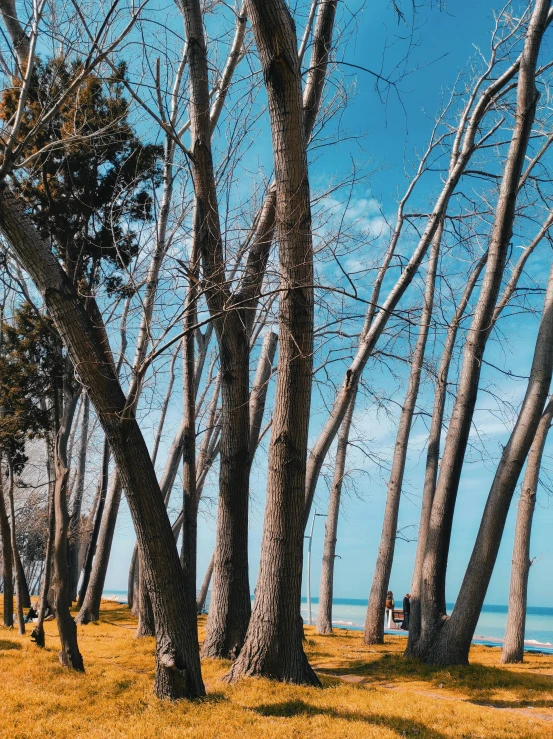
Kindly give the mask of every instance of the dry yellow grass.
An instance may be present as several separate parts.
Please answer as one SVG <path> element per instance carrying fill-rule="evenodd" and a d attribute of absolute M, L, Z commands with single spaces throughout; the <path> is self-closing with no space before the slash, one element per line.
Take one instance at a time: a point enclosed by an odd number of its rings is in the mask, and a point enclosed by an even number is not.
<path fill-rule="evenodd" d="M 307 652 L 323 683 L 323 689 L 303 688 L 254 678 L 231 686 L 220 681 L 229 664 L 208 660 L 202 663 L 208 696 L 200 702 L 160 703 L 152 696 L 154 640 L 134 640 L 135 622 L 125 607 L 105 602 L 101 622 L 79 628 L 79 639 L 87 673 L 82 676 L 61 668 L 57 660 L 58 641 L 55 622 L 47 623 L 47 649 L 41 650 L 12 630 L 0 630 L 0 737 L 14 739 L 46 738 L 141 739 L 239 737 L 330 739 L 387 738 L 410 736 L 432 739 L 451 737 L 521 738 L 526 737 L 553 737 L 553 658 L 534 655 L 523 666 L 498 666 L 499 649 L 474 647 L 469 668 L 436 669 L 406 661 L 400 656 L 405 639 L 393 636 L 383 647 L 365 647 L 358 632 L 338 632 L 332 637 L 318 637 L 308 628 Z"/>

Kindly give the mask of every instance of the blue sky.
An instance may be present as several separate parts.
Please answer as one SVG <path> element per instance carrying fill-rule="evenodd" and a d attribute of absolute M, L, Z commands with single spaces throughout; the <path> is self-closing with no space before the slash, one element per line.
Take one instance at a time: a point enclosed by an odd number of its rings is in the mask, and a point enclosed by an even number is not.
<path fill-rule="evenodd" d="M 422 7 L 418 16 L 418 41 L 404 68 L 413 71 L 399 82 L 399 91 L 378 96 L 372 75 L 343 65 L 340 70 L 357 90 L 342 119 L 343 131 L 364 135 L 358 145 L 347 148 L 342 145 L 328 148 L 312 165 L 312 179 L 315 183 L 335 172 L 338 178 L 351 158 L 375 173 L 355 192 L 356 203 L 377 202 L 386 214 L 394 212 L 397 194 L 405 187 L 404 165 L 413 161 L 427 139 L 435 111 L 439 108 L 442 96 L 479 45 L 486 52 L 496 2 L 448 0 L 445 10 Z M 355 474 L 356 494 L 345 492 L 339 528 L 335 580 L 335 597 L 367 598 L 380 535 L 386 489 L 386 476 L 354 452 L 347 467 L 365 467 L 368 474 Z M 387 74 L 405 50 L 406 27 L 397 23 L 391 4 L 384 0 L 372 0 L 358 18 L 358 27 L 339 58 L 346 62 Z M 447 599 L 454 600 L 468 561 L 494 470 L 492 462 L 476 461 L 465 466 L 456 510 L 448 573 Z M 532 543 L 532 555 L 538 558 L 531 571 L 529 605 L 551 606 L 553 550 L 550 544 L 553 516 L 546 490 L 539 491 Z M 524 375 L 529 370 L 537 321 L 533 317 L 509 325 L 508 341 L 500 337 L 492 343 L 486 356 L 492 362 L 508 363 L 513 373 Z M 414 425 L 399 523 L 416 531 L 425 458 L 425 427 L 420 418 Z M 395 439 L 394 414 L 389 418 L 378 412 L 368 398 L 360 400 L 355 418 L 355 434 L 374 446 L 388 460 Z M 266 457 L 263 451 L 256 457 L 252 477 L 250 553 L 251 589 L 255 588 L 262 531 Z M 130 555 L 135 539 L 126 507 L 119 520 L 105 589 L 125 589 Z M 513 504 L 486 602 L 507 603 L 515 508 Z M 494 459 L 507 438 L 505 427 L 488 397 L 480 394 L 476 419 L 486 434 L 486 449 Z M 416 543 L 398 541 L 390 585 L 397 596 L 409 590 Z M 198 581 L 202 578 L 213 548 L 215 520 L 213 503 L 203 503 L 199 528 Z M 317 517 L 312 550 L 312 594 L 318 593 L 325 520 Z M 393 400 L 402 403 L 404 390 L 401 383 L 388 383 L 379 370 L 369 365 L 367 371 L 376 375 L 365 379 L 388 388 Z M 515 403 L 524 393 L 524 381 L 503 378 L 501 392 Z M 323 417 L 315 394 L 311 439 L 315 439 Z M 321 481 L 315 501 L 319 512 L 326 512 L 327 488 Z M 360 8 L 358 2 L 344 2 L 342 20 Z M 497 377 L 485 369 L 483 381 L 497 381 Z M 178 424 L 178 407 L 173 409 L 172 422 Z"/>

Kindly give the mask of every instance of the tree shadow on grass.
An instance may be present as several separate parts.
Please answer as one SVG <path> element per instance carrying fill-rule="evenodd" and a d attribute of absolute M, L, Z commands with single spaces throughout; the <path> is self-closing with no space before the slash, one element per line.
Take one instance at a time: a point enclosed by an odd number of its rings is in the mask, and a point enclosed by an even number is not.
<path fill-rule="evenodd" d="M 324 715 L 334 719 L 339 719 L 351 722 L 360 722 L 390 729 L 404 736 L 415 735 L 428 739 L 445 739 L 446 735 L 436 731 L 419 722 L 409 718 L 396 717 L 375 713 L 349 711 L 332 708 L 328 708 L 310 705 L 301 700 L 290 700 L 277 703 L 259 705 L 251 710 L 265 717 L 273 717 L 290 718 L 298 716 L 311 717 L 319 715 Z"/>
<path fill-rule="evenodd" d="M 137 619 L 136 618 L 126 604 L 109 603 L 104 600 L 101 605 L 100 616 L 100 621 L 96 621 L 91 623 L 98 623 L 102 622 L 110 625 L 125 626 L 125 628 L 136 628 Z"/>
<path fill-rule="evenodd" d="M 442 667 L 425 664 L 413 659 L 409 659 L 397 654 L 385 654 L 379 659 L 366 660 L 360 659 L 344 661 L 335 667 L 316 668 L 318 672 L 324 675 L 339 677 L 347 675 L 356 675 L 371 679 L 377 682 L 392 682 L 423 681 L 439 687 L 461 689 L 470 692 L 474 691 L 481 698 L 498 690 L 510 690 L 523 693 L 525 698 L 528 691 L 552 693 L 553 681 L 549 676 L 486 665 L 475 662 L 467 666 L 454 666 Z"/>
<path fill-rule="evenodd" d="M 468 702 L 474 705 L 503 709 L 516 708 L 553 708 L 553 699 L 535 699 L 510 700 L 494 699 L 472 699 L 466 702 Z"/>
<path fill-rule="evenodd" d="M 19 643 L 8 640 L 0 639 L 0 651 L 17 650 L 21 650 L 23 646 Z"/>

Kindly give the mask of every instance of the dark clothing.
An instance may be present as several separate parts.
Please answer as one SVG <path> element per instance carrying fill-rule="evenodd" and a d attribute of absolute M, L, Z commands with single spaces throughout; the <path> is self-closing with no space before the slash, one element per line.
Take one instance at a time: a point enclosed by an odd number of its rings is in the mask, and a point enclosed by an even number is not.
<path fill-rule="evenodd" d="M 31 622 L 33 619 L 38 618 L 38 614 L 36 609 L 35 608 L 31 606 L 26 616 L 25 621 L 27 623 Z"/>
<path fill-rule="evenodd" d="M 410 605 L 410 598 L 404 596 L 403 601 L 403 615 L 404 619 L 402 623 L 401 628 L 408 631 L 409 629 Z"/>

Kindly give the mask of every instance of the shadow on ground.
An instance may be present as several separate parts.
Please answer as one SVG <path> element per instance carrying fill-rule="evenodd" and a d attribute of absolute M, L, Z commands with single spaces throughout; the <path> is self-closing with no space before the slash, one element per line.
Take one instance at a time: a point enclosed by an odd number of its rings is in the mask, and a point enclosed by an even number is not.
<path fill-rule="evenodd" d="M 472 695 L 469 699 L 472 703 L 506 708 L 526 706 L 537 707 L 553 707 L 553 680 L 550 676 L 481 664 L 476 662 L 468 666 L 438 667 L 424 664 L 412 659 L 405 658 L 400 654 L 385 653 L 380 657 L 371 654 L 371 659 L 357 659 L 341 660 L 334 666 L 323 665 L 315 668 L 320 675 L 341 678 L 349 682 L 375 683 L 399 684 L 410 682 L 426 682 L 432 689 L 441 688 L 459 690 Z M 502 701 L 494 698 L 494 694 L 502 690 L 510 690 L 516 694 L 516 699 L 511 701 Z M 353 675 L 360 679 L 352 680 Z"/>
<path fill-rule="evenodd" d="M 17 650 L 22 650 L 22 645 L 17 642 L 13 642 L 9 640 L 0 639 L 0 651 Z"/>
<path fill-rule="evenodd" d="M 277 703 L 260 705 L 250 710 L 266 717 L 273 717 L 288 718 L 298 716 L 312 717 L 318 715 L 323 715 L 331 718 L 353 722 L 362 722 L 370 725 L 388 728 L 402 735 L 415 735 L 420 734 L 430 739 L 445 739 L 445 735 L 429 728 L 425 725 L 412 719 L 406 719 L 373 713 L 367 713 L 360 711 L 350 711 L 316 706 L 308 704 L 301 700 L 291 700 Z"/>

